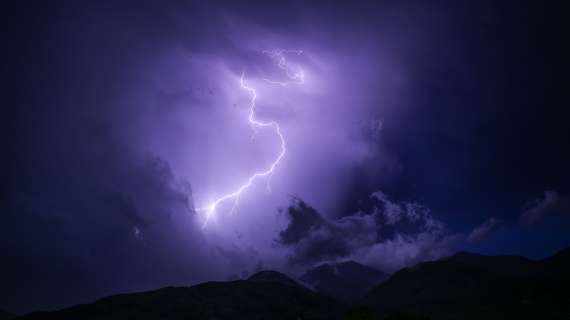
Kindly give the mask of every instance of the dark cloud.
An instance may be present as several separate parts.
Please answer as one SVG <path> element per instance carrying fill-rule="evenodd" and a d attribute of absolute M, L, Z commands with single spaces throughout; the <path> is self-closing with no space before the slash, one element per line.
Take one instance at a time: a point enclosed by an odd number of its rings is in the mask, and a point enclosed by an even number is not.
<path fill-rule="evenodd" d="M 370 244 L 374 242 L 376 225 L 373 215 L 363 215 L 359 214 L 348 216 L 332 221 L 326 220 L 314 209 L 298 198 L 294 198 L 293 203 L 288 209 L 287 213 L 290 221 L 286 229 L 280 232 L 278 240 L 283 246 L 290 246 L 294 248 L 289 260 L 294 264 L 299 264 L 303 265 L 345 257 L 361 246 Z"/>
<path fill-rule="evenodd" d="M 483 240 L 489 236 L 500 224 L 500 221 L 493 217 L 491 217 L 483 222 L 483 223 L 474 228 L 470 234 L 468 235 L 467 240 L 475 243 Z"/>
<path fill-rule="evenodd" d="M 412 202 L 391 202 L 383 192 L 375 192 L 370 197 L 375 200 L 375 205 L 369 213 L 361 211 L 335 219 L 327 219 L 300 199 L 296 198 L 288 209 L 289 225 L 279 234 L 278 243 L 290 249 L 289 262 L 295 265 L 310 265 L 349 258 L 359 260 L 378 267 L 390 272 L 402 267 L 426 260 L 436 259 L 452 252 L 454 246 L 461 236 L 448 234 L 442 222 L 434 218 L 426 207 Z"/>
<path fill-rule="evenodd" d="M 206 241 L 196 221 L 189 182 L 172 169 L 171 161 L 142 143 L 148 138 L 138 125 L 149 119 L 144 93 L 136 84 L 141 67 L 160 54 L 164 47 L 182 43 L 180 35 L 193 33 L 194 29 L 184 31 L 166 17 L 174 13 L 165 7 L 155 10 L 120 5 L 107 7 L 110 3 L 90 6 L 62 3 L 14 10 L 14 44 L 11 48 L 20 51 L 10 61 L 15 72 L 10 85 L 14 87 L 2 105 L 11 124 L 7 132 L 6 160 L 2 160 L 2 177 L 0 237 L 0 305 L 16 312 L 26 312 L 88 302 L 106 295 L 129 291 L 153 289 L 167 285 L 185 285 L 212 279 L 221 279 L 230 268 L 223 263 L 229 258 L 205 248 Z M 188 37 L 199 42 L 199 37 Z M 198 51 L 210 45 L 204 44 Z"/>
<path fill-rule="evenodd" d="M 77 186 L 70 180 L 60 180 L 56 186 L 34 184 L 34 188 L 26 190 L 12 190 L 10 206 L 3 208 L 4 213 L 0 231 L 2 258 L 0 277 L 2 284 L 1 298 L 4 305 L 17 312 L 34 308 L 52 308 L 79 302 L 85 302 L 113 293 L 154 288 L 168 284 L 192 283 L 198 280 L 217 276 L 213 264 L 206 268 L 208 259 L 200 247 L 204 241 L 193 222 L 194 216 L 190 199 L 191 195 L 186 183 L 175 179 L 168 165 L 161 159 L 151 158 L 141 163 L 131 163 L 129 168 L 113 173 L 101 171 L 97 173 L 98 178 L 83 176 L 87 180 Z M 62 294 L 51 294 L 54 290 Z"/>
<path fill-rule="evenodd" d="M 308 205 L 302 200 L 296 197 L 292 199 L 293 204 L 288 207 L 287 212 L 290 222 L 286 229 L 280 232 L 279 238 L 282 243 L 286 245 L 299 243 L 298 242 L 309 235 L 313 229 L 318 228 L 326 223 L 326 222 L 316 210 Z"/>
<path fill-rule="evenodd" d="M 552 215 L 561 215 L 570 213 L 570 197 L 565 195 L 561 195 L 555 191 L 544 191 L 544 197 L 536 199 L 526 205 L 524 210 L 520 217 L 520 220 L 523 225 L 533 225 L 538 223 L 546 217 Z"/>

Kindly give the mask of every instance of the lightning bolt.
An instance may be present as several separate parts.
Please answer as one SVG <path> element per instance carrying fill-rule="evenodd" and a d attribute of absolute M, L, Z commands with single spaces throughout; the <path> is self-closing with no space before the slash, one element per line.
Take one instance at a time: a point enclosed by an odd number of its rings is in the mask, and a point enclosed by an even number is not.
<path fill-rule="evenodd" d="M 284 71 L 287 77 L 293 81 L 276 81 L 265 78 L 263 80 L 271 84 L 284 86 L 288 86 L 289 84 L 296 83 L 303 84 L 305 77 L 303 69 L 299 68 L 300 67 L 295 68 L 288 63 L 285 57 L 285 54 L 293 54 L 300 55 L 304 52 L 301 50 L 286 50 L 279 49 L 275 50 L 269 51 L 266 50 L 262 52 L 269 56 L 276 63 L 277 67 Z M 297 69 L 294 72 L 293 69 Z"/>
<path fill-rule="evenodd" d="M 245 76 L 245 72 L 242 72 L 239 82 L 241 88 L 249 93 L 250 97 L 249 104 L 248 121 L 255 133 L 258 128 L 271 128 L 278 137 L 280 141 L 280 151 L 269 167 L 264 170 L 256 172 L 249 177 L 245 183 L 238 187 L 235 191 L 226 194 L 216 199 L 205 207 L 196 210 L 206 212 L 206 216 L 202 228 L 206 227 L 211 217 L 215 214 L 218 207 L 221 203 L 228 201 L 233 200 L 233 205 L 230 212 L 235 212 L 241 195 L 259 178 L 266 178 L 268 191 L 270 191 L 270 179 L 274 173 L 275 169 L 286 154 L 286 143 L 279 124 L 275 121 L 261 121 L 256 118 L 256 107 L 257 93 L 255 89 L 246 83 Z M 278 50 L 262 51 L 262 53 L 266 55 L 274 62 L 277 67 L 283 71 L 286 76 L 290 81 L 277 81 L 264 78 L 263 80 L 272 85 L 287 86 L 294 83 L 302 84 L 305 79 L 304 71 L 300 67 L 291 65 L 286 59 L 285 54 L 291 54 L 302 55 L 302 50 L 290 50 L 276 49 Z"/>

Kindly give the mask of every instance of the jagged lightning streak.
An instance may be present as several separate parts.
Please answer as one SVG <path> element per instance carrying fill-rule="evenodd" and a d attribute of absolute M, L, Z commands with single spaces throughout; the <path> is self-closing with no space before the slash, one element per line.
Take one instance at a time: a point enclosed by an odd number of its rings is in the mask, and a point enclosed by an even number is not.
<path fill-rule="evenodd" d="M 245 83 L 245 72 L 242 72 L 239 83 L 240 87 L 248 92 L 250 96 L 249 105 L 249 113 L 248 120 L 254 131 L 258 128 L 272 128 L 280 141 L 280 152 L 268 168 L 262 171 L 259 171 L 250 176 L 247 181 L 236 190 L 218 198 L 205 208 L 199 208 L 198 211 L 206 211 L 206 216 L 202 228 L 206 227 L 211 217 L 215 213 L 218 206 L 225 201 L 234 200 L 231 212 L 234 212 L 238 204 L 241 194 L 251 186 L 256 179 L 264 177 L 267 179 L 268 190 L 270 190 L 269 181 L 276 168 L 286 153 L 286 143 L 279 124 L 275 121 L 270 121 L 264 122 L 256 119 L 256 106 L 257 94 L 256 89 Z M 277 49 L 279 50 L 263 51 L 263 53 L 269 56 L 291 81 L 276 81 L 264 78 L 263 80 L 271 84 L 276 85 L 287 86 L 293 83 L 304 83 L 304 71 L 299 67 L 295 68 L 288 63 L 284 54 L 292 54 L 301 55 L 303 51 L 297 50 L 287 50 Z"/>
<path fill-rule="evenodd" d="M 271 84 L 286 86 L 293 83 L 303 83 L 305 77 L 303 69 L 297 67 L 295 71 L 292 71 L 293 67 L 288 63 L 284 55 L 285 54 L 293 54 L 300 55 L 304 52 L 301 50 L 288 50 L 279 49 L 268 51 L 266 50 L 262 52 L 268 55 L 271 59 L 275 61 L 277 67 L 284 71 L 287 77 L 293 81 L 276 81 L 265 78 L 263 80 Z"/>

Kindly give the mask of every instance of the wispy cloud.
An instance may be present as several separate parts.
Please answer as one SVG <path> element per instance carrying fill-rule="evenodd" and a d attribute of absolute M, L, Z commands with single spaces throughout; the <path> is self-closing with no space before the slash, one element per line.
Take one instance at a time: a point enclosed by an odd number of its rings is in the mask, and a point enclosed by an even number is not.
<path fill-rule="evenodd" d="M 298 198 L 294 198 L 288 210 L 289 224 L 279 235 L 278 243 L 290 249 L 289 262 L 295 265 L 308 265 L 344 259 L 354 259 L 389 272 L 421 261 L 437 259 L 452 252 L 453 245 L 461 236 L 449 234 L 443 222 L 433 217 L 429 209 L 417 203 L 411 202 L 392 202 L 383 192 L 375 192 L 370 196 L 376 203 L 370 212 L 361 211 L 336 219 L 327 219 L 314 209 Z"/>
<path fill-rule="evenodd" d="M 566 214 L 570 213 L 570 197 L 565 195 L 561 195 L 554 191 L 544 191 L 544 197 L 536 199 L 528 203 L 520 217 L 520 220 L 523 225 L 533 225 L 539 222 L 547 216 L 551 215 Z"/>
<path fill-rule="evenodd" d="M 500 225 L 500 221 L 492 216 L 479 225 L 474 228 L 467 238 L 468 241 L 473 243 L 482 241 L 486 238 Z"/>

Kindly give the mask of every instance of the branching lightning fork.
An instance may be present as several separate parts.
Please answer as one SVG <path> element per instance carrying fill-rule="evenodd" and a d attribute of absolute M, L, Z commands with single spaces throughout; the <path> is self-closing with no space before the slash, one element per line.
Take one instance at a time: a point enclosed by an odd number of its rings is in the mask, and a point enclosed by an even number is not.
<path fill-rule="evenodd" d="M 263 80 L 271 84 L 285 86 L 296 83 L 299 84 L 303 83 L 305 77 L 303 69 L 299 68 L 295 68 L 288 63 L 285 57 L 285 54 L 291 54 L 300 55 L 304 52 L 301 50 L 287 50 L 277 49 L 279 50 L 263 51 L 264 54 L 266 54 L 276 63 L 277 67 L 284 71 L 286 75 L 291 81 L 276 81 L 265 78 Z"/>
<path fill-rule="evenodd" d="M 249 105 L 249 113 L 248 120 L 254 131 L 258 128 L 271 128 L 279 138 L 280 142 L 280 152 L 268 168 L 264 170 L 256 172 L 248 178 L 246 182 L 234 191 L 218 198 L 206 207 L 197 209 L 197 211 L 206 213 L 206 215 L 202 228 L 206 227 L 210 219 L 220 204 L 227 201 L 233 200 L 233 204 L 231 212 L 235 211 L 242 193 L 246 191 L 254 182 L 258 178 L 266 178 L 268 189 L 269 191 L 269 180 L 273 174 L 277 166 L 285 155 L 286 151 L 286 143 L 279 124 L 275 121 L 269 121 L 265 122 L 256 119 L 256 105 L 257 93 L 255 89 L 247 84 L 245 80 L 245 71 L 240 78 L 240 87 L 248 92 L 250 96 Z M 264 78 L 263 80 L 270 84 L 274 85 L 287 86 L 291 84 L 302 84 L 304 81 L 304 73 L 301 68 L 290 65 L 287 61 L 285 55 L 290 54 L 302 55 L 302 50 L 288 50 L 276 49 L 278 50 L 262 51 L 273 60 L 277 67 L 282 70 L 290 81 L 276 81 Z"/>

